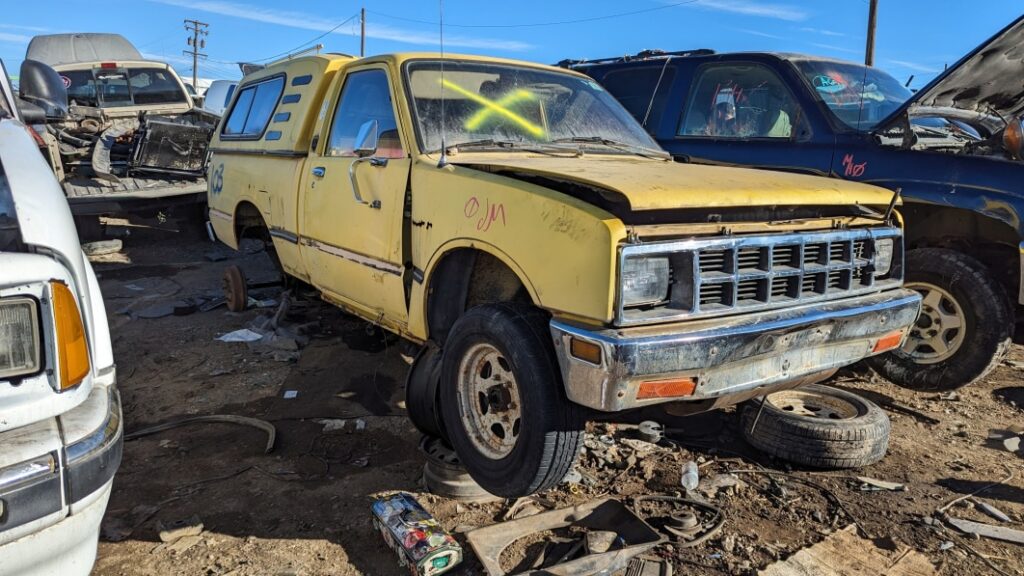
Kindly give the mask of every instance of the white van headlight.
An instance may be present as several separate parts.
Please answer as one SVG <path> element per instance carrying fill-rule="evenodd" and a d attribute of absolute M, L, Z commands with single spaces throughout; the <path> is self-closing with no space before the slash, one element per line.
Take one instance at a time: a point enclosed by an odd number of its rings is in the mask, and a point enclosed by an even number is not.
<path fill-rule="evenodd" d="M 0 380 L 38 372 L 40 365 L 39 319 L 36 302 L 29 298 L 16 297 L 12 298 L 0 299 Z"/>
<path fill-rule="evenodd" d="M 667 298 L 670 280 L 670 266 L 668 257 L 629 257 L 622 264 L 621 291 L 623 306 L 629 307 L 662 302 Z"/>

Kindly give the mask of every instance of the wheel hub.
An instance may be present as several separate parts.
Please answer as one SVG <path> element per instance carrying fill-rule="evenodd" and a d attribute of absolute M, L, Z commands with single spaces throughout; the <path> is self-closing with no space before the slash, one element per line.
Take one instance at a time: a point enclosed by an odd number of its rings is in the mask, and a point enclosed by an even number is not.
<path fill-rule="evenodd" d="M 962 307 L 952 295 L 944 289 L 928 283 L 907 283 L 906 287 L 918 291 L 922 296 L 922 307 L 920 315 L 901 350 L 919 364 L 931 364 L 940 362 L 949 358 L 957 352 L 964 341 L 966 320 Z"/>
<path fill-rule="evenodd" d="M 808 391 L 796 389 L 777 392 L 766 397 L 767 401 L 776 408 L 785 412 L 809 418 L 837 420 L 855 418 L 859 413 L 857 407 L 837 397 L 823 395 Z"/>
<path fill-rule="evenodd" d="M 458 388 L 459 409 L 462 422 L 475 448 L 490 458 L 497 460 L 505 457 L 513 450 L 521 430 L 521 401 L 517 382 L 510 365 L 499 350 L 490 344 L 481 343 L 473 346 L 464 355 L 460 365 Z"/>

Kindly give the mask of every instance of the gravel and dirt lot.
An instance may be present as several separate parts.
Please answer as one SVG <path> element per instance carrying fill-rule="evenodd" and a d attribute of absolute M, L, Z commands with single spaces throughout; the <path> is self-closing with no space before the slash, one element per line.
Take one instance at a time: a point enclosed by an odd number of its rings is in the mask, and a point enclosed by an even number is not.
<path fill-rule="evenodd" d="M 400 490 L 412 493 L 464 544 L 464 530 L 501 521 L 509 502 L 459 503 L 422 492 L 423 457 L 418 450 L 419 435 L 404 415 L 405 362 L 397 341 L 305 293 L 296 293 L 285 322 L 310 338 L 298 352 L 215 340 L 275 311 L 272 306 L 233 313 L 221 306 L 209 311 L 195 310 L 219 293 L 224 266 L 238 264 L 255 283 L 276 276 L 264 252 L 238 254 L 189 233 L 157 228 L 113 228 L 113 232 L 131 230 L 122 253 L 95 263 L 108 308 L 127 432 L 188 416 L 226 414 L 260 418 L 277 427 L 276 447 L 267 455 L 265 432 L 232 424 L 195 423 L 128 441 L 105 519 L 95 575 L 397 575 L 407 573 L 371 526 L 370 504 L 377 495 Z M 862 371 L 843 371 L 829 384 L 855 391 L 884 407 L 893 421 L 889 454 L 880 462 L 860 470 L 823 472 L 791 467 L 761 455 L 742 439 L 735 410 L 675 419 L 656 409 L 629 418 L 630 423 L 652 418 L 668 426 L 679 446 L 640 451 L 623 440 L 630 428 L 610 421 L 591 425 L 587 453 L 578 466 L 584 480 L 543 494 L 545 500 L 559 506 L 604 495 L 622 497 L 678 492 L 682 463 L 697 460 L 702 477 L 730 480 L 703 495 L 727 515 L 723 531 L 698 547 L 661 550 L 685 574 L 749 574 L 816 542 L 856 520 L 877 546 L 905 545 L 922 553 L 945 575 L 1024 573 L 1024 546 L 963 537 L 929 519 L 943 504 L 1012 475 L 1011 479 L 979 494 L 977 499 L 1007 513 L 1018 530 L 1024 517 L 1024 459 L 988 436 L 1024 421 L 1024 347 L 1016 344 L 1007 360 L 985 382 L 950 395 L 909 392 Z M 162 543 L 158 529 L 194 517 L 202 522 L 202 532 L 170 544 Z M 864 491 L 856 475 L 904 484 L 905 491 Z M 949 510 L 951 516 L 996 523 L 968 501 Z M 469 550 L 465 561 L 453 574 L 483 574 Z M 258 299 L 279 298 L 278 289 L 266 288 L 255 293 Z"/>

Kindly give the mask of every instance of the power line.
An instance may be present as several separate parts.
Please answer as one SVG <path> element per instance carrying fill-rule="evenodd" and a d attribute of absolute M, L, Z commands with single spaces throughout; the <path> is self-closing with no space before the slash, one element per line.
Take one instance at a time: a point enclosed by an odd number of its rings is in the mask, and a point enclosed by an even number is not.
<path fill-rule="evenodd" d="M 700 0 L 686 0 L 666 5 L 606 15 L 578 19 L 546 22 L 507 24 L 445 24 L 446 27 L 455 28 L 488 28 L 492 29 L 507 28 L 518 28 L 543 27 L 583 23 L 617 18 L 658 11 L 698 2 Z M 391 19 L 435 26 L 439 25 L 438 21 L 423 20 L 393 15 L 372 10 L 366 10 L 368 12 Z"/>
<path fill-rule="evenodd" d="M 290 54 L 307 45 L 312 44 L 332 33 L 359 16 L 359 13 L 356 13 L 324 33 L 289 50 L 279 54 L 267 58 L 248 60 L 252 62 L 264 62 L 276 59 Z"/>

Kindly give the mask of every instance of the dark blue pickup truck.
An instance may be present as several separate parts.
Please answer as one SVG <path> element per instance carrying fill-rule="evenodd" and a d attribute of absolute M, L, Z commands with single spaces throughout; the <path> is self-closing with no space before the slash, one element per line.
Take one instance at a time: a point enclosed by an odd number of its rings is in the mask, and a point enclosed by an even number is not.
<path fill-rule="evenodd" d="M 803 55 L 759 52 L 718 54 L 708 50 L 669 53 L 649 50 L 633 56 L 559 63 L 590 75 L 616 97 L 678 162 L 737 165 L 810 173 L 867 182 L 902 192 L 907 244 L 907 285 L 924 293 L 922 314 L 902 350 L 878 358 L 873 366 L 891 381 L 916 390 L 944 390 L 966 385 L 985 376 L 1005 355 L 1014 333 L 1016 318 L 1024 318 L 1021 271 L 1024 266 L 1024 157 L 1024 16 L 992 37 L 915 94 L 879 68 Z"/>

